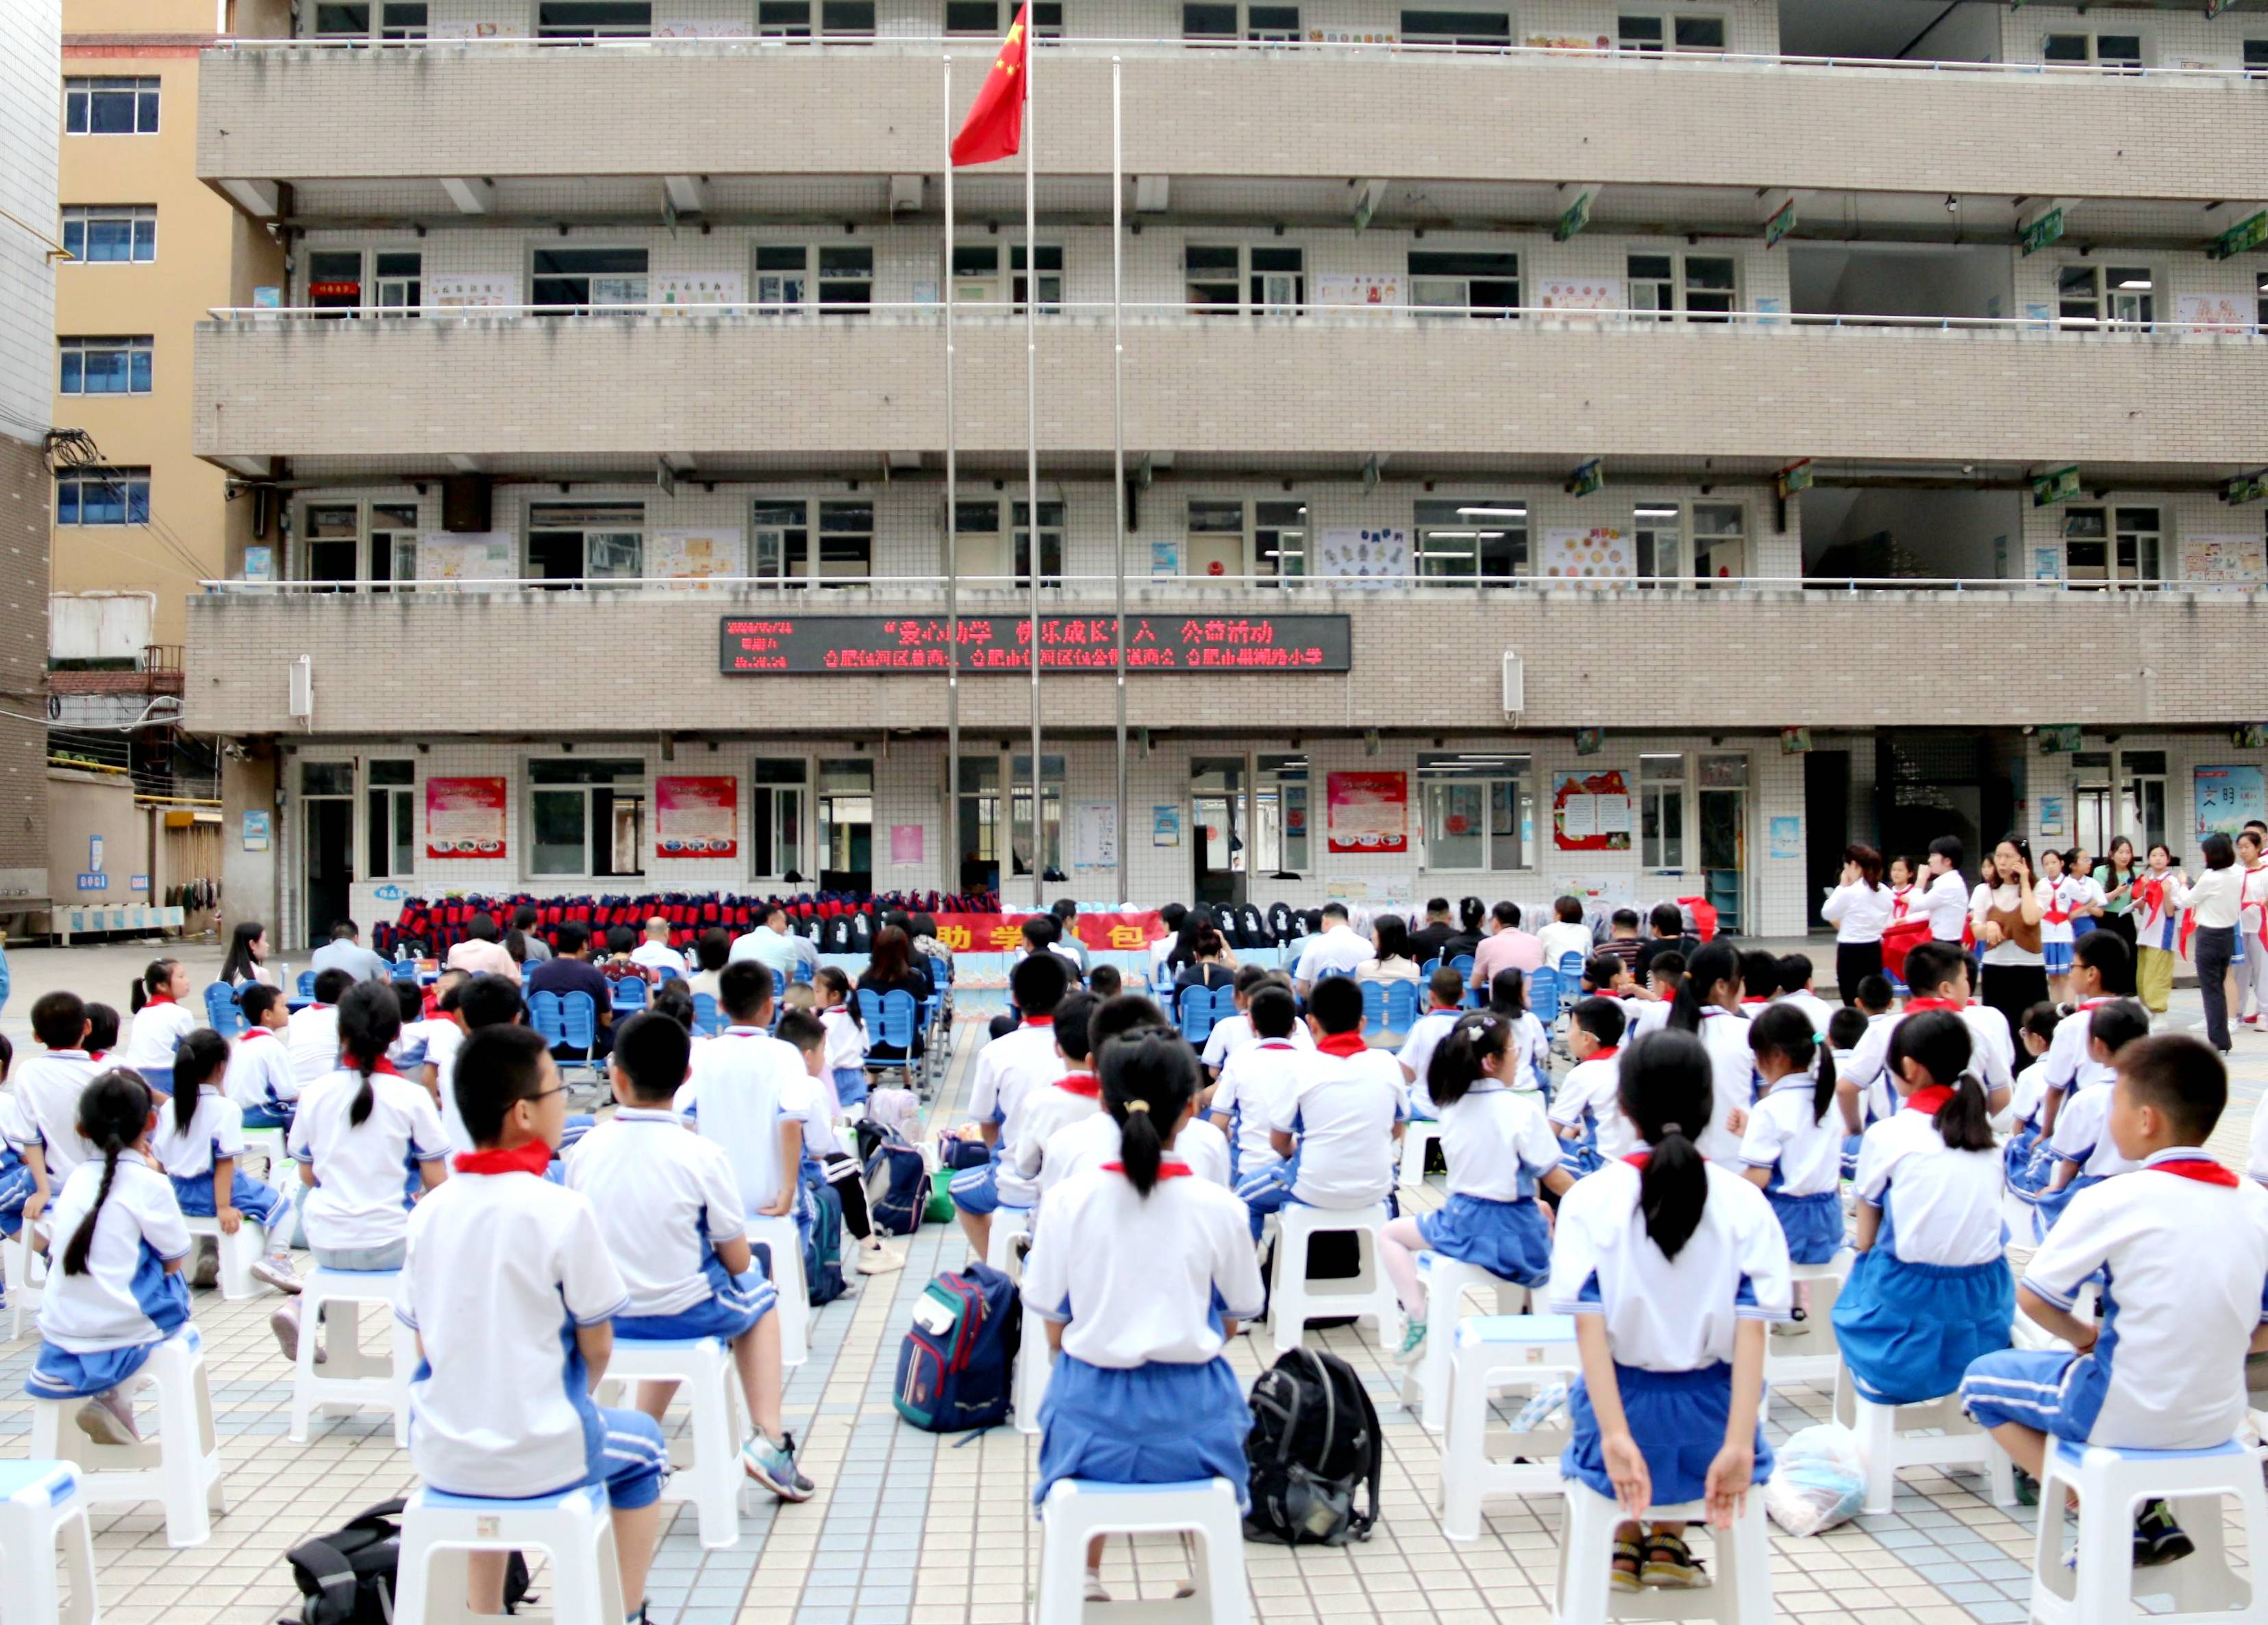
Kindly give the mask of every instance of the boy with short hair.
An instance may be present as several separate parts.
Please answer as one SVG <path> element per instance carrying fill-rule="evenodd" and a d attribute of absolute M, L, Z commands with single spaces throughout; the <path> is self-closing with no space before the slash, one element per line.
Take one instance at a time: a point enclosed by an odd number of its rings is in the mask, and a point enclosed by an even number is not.
<path fill-rule="evenodd" d="M 1026 1093 L 1003 1132 L 1004 1159 L 1016 1181 L 1035 1190 L 1036 1205 L 1057 1182 L 1046 1156 L 1048 1141 L 1060 1130 L 1103 1113 L 1091 1054 L 1089 1019 L 1101 1002 L 1089 993 L 1073 991 L 1057 1006 L 1052 1034 L 1060 1075 L 1049 1087 Z"/>
<path fill-rule="evenodd" d="M 1116 996 L 1123 986 L 1122 974 L 1116 966 L 1107 964 L 1094 965 L 1087 974 L 1087 990 L 1097 1001 Z"/>
<path fill-rule="evenodd" d="M 1808 956 L 1796 952 L 1778 958 L 1777 985 L 1771 1001 L 1795 1004 L 1813 1021 L 1813 1032 L 1823 1036 L 1836 1008 L 1816 994 L 1813 987 L 1814 965 Z"/>
<path fill-rule="evenodd" d="M 767 1032 L 773 1006 L 771 971 L 760 961 L 746 958 L 730 962 L 719 976 L 719 1006 L 730 1024 L 692 1053 L 689 1078 L 675 1094 L 674 1108 L 703 1137 L 718 1142 L 731 1162 L 743 1201 L 743 1219 L 799 1214 L 804 1125 L 814 1109 L 817 1089 L 799 1052 Z"/>
<path fill-rule="evenodd" d="M 1958 943 L 1932 942 L 1916 944 L 1908 953 L 1904 975 L 1911 993 L 1902 1012 L 1870 1023 L 1869 1030 L 1853 1053 L 1849 1070 L 1837 1069 L 1837 1093 L 1846 1103 L 1857 1100 L 1877 1079 L 1885 1077 L 1891 1036 L 1904 1016 L 1940 1009 L 1958 1015 L 1971 1032 L 1973 1072 L 1986 1089 L 1988 1110 L 1997 1114 L 2007 1105 L 2013 1081 L 2014 1045 L 2005 1017 L 1992 1007 L 1970 1001 L 1970 965 Z"/>
<path fill-rule="evenodd" d="M 1580 899 L 1572 895 L 1558 897 L 1554 904 L 1554 920 L 1535 933 L 1544 949 L 1543 967 L 1557 971 L 1568 954 L 1572 953 L 1587 959 L 1592 950 L 1592 934 L 1585 920 L 1585 906 Z"/>
<path fill-rule="evenodd" d="M 1654 905 L 1648 917 L 1653 937 L 1638 945 L 1633 971 L 1643 980 L 1650 976 L 1656 959 L 1662 954 L 1674 952 L 1685 961 L 1699 945 L 1698 939 L 1686 933 L 1683 909 L 1678 904 L 1667 902 Z"/>
<path fill-rule="evenodd" d="M 905 1254 L 885 1247 L 872 1229 L 861 1164 L 842 1139 L 843 1116 L 827 1059 L 832 1033 L 820 1016 L 810 1009 L 784 1009 L 774 1031 L 777 1039 L 792 1047 L 801 1058 L 811 1086 L 804 1097 L 802 1178 L 831 1186 L 843 1208 L 843 1224 L 858 1241 L 854 1267 L 858 1274 L 878 1274 L 903 1268 Z M 806 1239 L 820 1217 L 814 1204 L 805 1203 L 798 1217 Z M 692 1041 L 696 1051 L 702 1040 Z"/>
<path fill-rule="evenodd" d="M 1966 1410 L 2021 1467 L 2039 1477 L 2051 1440 L 2154 1451 L 2205 1450 L 2228 1443 L 2246 1418 L 2245 1355 L 2268 1349 L 2268 1191 L 2239 1178 L 2201 1150 L 2228 1103 L 2227 1069 L 2208 1046 L 2184 1034 L 2140 1038 L 2119 1050 L 2105 1125 L 2120 1155 L 2139 1171 L 2080 1192 L 2029 1264 L 2018 1287 L 2019 1308 L 2036 1323 L 2080 1352 L 2004 1350 L 1971 1363 L 1961 1386 Z M 2135 1563 L 2147 1566 L 2174 1561 L 2195 1549 L 2161 1501 L 2142 1507 L 2133 1530 Z M 2106 1274 L 2098 1320 L 2085 1322 L 2070 1312 L 2080 1286 Z"/>
<path fill-rule="evenodd" d="M 76 993 L 58 990 L 43 995 L 32 1007 L 31 1022 L 43 1052 L 27 1058 L 13 1071 L 12 1081 L 17 1120 L 11 1133 L 21 1136 L 11 1141 L 32 1178 L 33 1188 L 21 1210 L 24 1223 L 35 1222 L 74 1168 L 97 1154 L 77 1128 L 79 1100 L 98 1071 L 86 1047 L 92 1023 L 85 1003 Z"/>
<path fill-rule="evenodd" d="M 1285 1158 L 1275 1149 L 1271 1132 L 1279 1100 L 1295 1089 L 1310 1053 L 1300 1051 L 1290 1038 L 1299 1020 L 1297 1001 L 1288 987 L 1267 985 L 1254 993 L 1249 1016 L 1257 1038 L 1229 1055 L 1211 1098 L 1208 1114 L 1214 1126 L 1230 1136 L 1232 1181 L 1239 1194 L 1266 1198 L 1281 1185 L 1276 1177 Z M 1445 966 L 1434 973 L 1461 990 L 1462 979 L 1454 969 Z M 1257 1240 L 1268 1207 L 1250 1213 L 1254 1237 Z"/>
<path fill-rule="evenodd" d="M 1209 1077 L 1218 1080 L 1229 1056 L 1255 1041 L 1256 1034 L 1249 1019 L 1250 1001 L 1262 987 L 1278 985 L 1290 991 L 1290 980 L 1281 972 L 1248 962 L 1238 967 L 1232 979 L 1232 997 L 1236 1013 L 1216 1021 L 1209 1035 L 1201 1058 Z M 1313 1047 L 1304 1028 L 1295 1028 L 1293 1041 L 1304 1048 Z"/>
<path fill-rule="evenodd" d="M 1391 1051 L 1369 1049 L 1363 1038 L 1365 1020 L 1359 986 L 1350 979 L 1334 977 L 1317 983 L 1310 993 L 1307 1019 L 1316 1036 L 1316 1053 L 1303 1058 L 1290 1088 L 1278 1092 L 1270 1104 L 1270 1144 L 1283 1163 L 1270 1171 L 1279 1193 L 1246 1193 L 1252 1181 L 1241 1181 L 1239 1193 L 1257 1216 L 1292 1202 L 1335 1210 L 1359 1208 L 1384 1200 L 1394 1188 L 1395 1149 L 1409 1110 L 1398 1062 Z"/>
<path fill-rule="evenodd" d="M 1861 978 L 1853 993 L 1852 1003 L 1870 1020 L 1889 1013 L 1896 999 L 1896 988 L 1887 975 L 1877 972 Z"/>
<path fill-rule="evenodd" d="M 590 1200 L 600 1237 L 625 1282 L 629 1304 L 614 1319 L 615 1336 L 629 1341 L 717 1337 L 729 1344 L 755 1433 L 740 1447 L 742 1471 L 784 1501 L 807 1500 L 815 1487 L 796 1469 L 794 1440 L 784 1429 L 780 1409 L 782 1369 L 777 1290 L 755 1266 L 745 1233 L 743 1200 L 731 1162 L 722 1148 L 690 1131 L 673 1109 L 674 1097 L 689 1072 L 690 1040 L 682 1026 L 667 1017 L 644 1011 L 626 1021 L 610 1053 L 609 1077 L 618 1112 L 564 1156 L 566 1186 Z M 676 1385 L 671 1381 L 639 1384 L 636 1407 L 659 1424 Z"/>
<path fill-rule="evenodd" d="M 1568 1036 L 1569 1050 L 1576 1063 L 1555 1092 L 1546 1115 L 1562 1141 L 1570 1142 L 1561 1163 L 1579 1178 L 1626 1153 L 1635 1146 L 1636 1134 L 1619 1105 L 1619 1057 L 1625 1023 L 1624 1006 L 1618 1000 L 1595 995 L 1580 1000 L 1572 1008 Z"/>
<path fill-rule="evenodd" d="M 335 1005 L 356 981 L 350 971 L 335 967 L 318 971 L 313 986 L 313 1002 L 289 1015 L 284 1040 L 291 1063 L 295 1079 L 301 1090 L 339 1068 L 338 1016 Z"/>
<path fill-rule="evenodd" d="M 2069 1016 L 2059 1023 L 2038 1069 L 2042 1074 L 2042 1137 L 2052 1136 L 2064 1105 L 2080 1089 L 2114 1082 L 2115 1068 L 2092 1057 L 2088 1017 L 2094 1011 L 2135 996 L 2133 956 L 2124 941 L 2115 933 L 2096 930 L 2081 936 L 2073 943 L 2073 964 L 2066 981 L 2073 1000 Z"/>
<path fill-rule="evenodd" d="M 603 1486 L 611 1508 L 623 1599 L 637 1619 L 659 1524 L 659 1496 L 669 1467 L 666 1444 L 654 1420 L 636 1411 L 599 1407 L 591 1398 L 613 1352 L 612 1319 L 629 1307 L 630 1296 L 587 1197 L 543 1178 L 564 1126 L 563 1086 L 539 1034 L 519 1025 L 484 1028 L 469 1038 L 460 1055 L 454 1086 L 475 1151 L 455 1157 L 453 1176 L 420 1200 L 409 1216 L 398 1318 L 415 1331 L 423 1370 L 410 1386 L 412 1467 L 430 1490 L 472 1497 L 525 1499 L 585 1485 Z M 468 1605 L 475 1613 L 500 1613 L 506 1554 L 495 1550 L 469 1555 Z"/>
<path fill-rule="evenodd" d="M 2095 1004 L 2086 1014 L 2069 1015 L 2057 1026 L 2056 1043 L 2069 1030 L 2082 1036 L 2092 1075 L 2109 1081 L 2088 1082 L 2077 1089 L 2058 1117 L 2053 1129 L 2041 1135 L 2054 1163 L 2046 1185 L 2036 1199 L 2035 1233 L 2043 1237 L 2058 1222 L 2078 1193 L 2110 1178 L 2134 1171 L 2139 1161 L 2122 1155 L 2109 1126 L 2120 1053 L 2150 1034 L 2150 1015 L 2139 1001 L 2129 998 Z M 2107 933 L 2097 932 L 2080 940 L 2082 944 Z"/>
<path fill-rule="evenodd" d="M 1028 1095 L 1052 1084 L 1062 1073 L 1054 1035 L 1055 1015 L 1070 985 L 1070 968 L 1062 957 L 1042 950 L 1031 953 L 1015 964 L 1010 973 L 1010 989 L 1023 1019 L 1020 1027 L 990 1039 L 977 1054 L 971 1097 L 972 1125 L 963 1127 L 960 1139 L 980 1138 L 991 1153 L 984 1165 L 962 1169 L 953 1177 L 948 1188 L 962 1228 L 977 1257 L 986 1257 L 992 1215 L 1003 1205 L 1027 1211 L 1037 1201 L 1036 1187 L 1001 1168 L 1002 1130 Z"/>
<path fill-rule="evenodd" d="M 283 1038 L 289 1015 L 281 990 L 264 984 L 248 983 L 240 990 L 237 1000 L 248 1025 L 233 1041 L 224 1080 L 225 1093 L 243 1110 L 245 1128 L 289 1127 L 301 1088 Z"/>
<path fill-rule="evenodd" d="M 1443 964 L 1433 971 L 1428 982 L 1429 1008 L 1412 1023 L 1396 1058 L 1405 1082 L 1422 1083 L 1435 1048 L 1452 1029 L 1462 1012 L 1463 979 L 1454 967 Z"/>

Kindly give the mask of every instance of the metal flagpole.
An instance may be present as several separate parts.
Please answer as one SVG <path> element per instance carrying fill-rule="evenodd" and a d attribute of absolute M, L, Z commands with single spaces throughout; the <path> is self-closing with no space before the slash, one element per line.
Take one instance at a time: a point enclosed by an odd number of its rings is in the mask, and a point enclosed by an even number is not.
<path fill-rule="evenodd" d="M 944 123 L 946 146 L 943 181 L 944 249 L 941 287 L 943 299 L 945 435 L 944 555 L 946 605 L 948 633 L 946 717 L 947 735 L 939 844 L 939 890 L 950 894 L 959 890 L 957 860 L 959 847 L 957 783 L 960 736 L 958 674 L 959 651 L 957 600 L 957 459 L 955 428 L 954 300 L 954 165 L 951 149 L 954 131 L 951 56 L 942 55 Z"/>
<path fill-rule="evenodd" d="M 1113 56 L 1112 140 L 1113 144 L 1112 204 L 1114 373 L 1114 569 L 1116 639 L 1116 785 L 1118 886 L 1116 899 L 1123 904 L 1132 901 L 1129 878 L 1126 632 L 1125 516 L 1126 484 L 1123 397 L 1123 132 L 1121 111 L 1122 59 Z"/>
<path fill-rule="evenodd" d="M 1027 409 L 1027 530 L 1031 588 L 1028 659 L 1031 675 L 1032 890 L 1035 910 L 1043 906 L 1045 874 L 1041 704 L 1041 590 L 1042 554 L 1040 501 L 1037 484 L 1036 320 L 1039 284 L 1036 250 L 1032 80 L 1032 67 L 1037 54 L 1028 2 L 1022 10 L 1026 30 L 1024 57 L 1024 114 L 1021 136 L 1025 172 L 1025 220 Z"/>

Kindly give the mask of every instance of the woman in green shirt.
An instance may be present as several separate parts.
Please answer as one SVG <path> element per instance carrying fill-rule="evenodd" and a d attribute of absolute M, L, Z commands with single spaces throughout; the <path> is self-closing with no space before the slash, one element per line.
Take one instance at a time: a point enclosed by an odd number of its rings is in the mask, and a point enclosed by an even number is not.
<path fill-rule="evenodd" d="M 2102 926 L 2117 933 L 2132 948 L 2137 941 L 2132 912 L 2136 902 L 2135 889 L 2143 877 L 2137 868 L 2132 840 L 2123 836 L 2115 838 L 2095 877 L 2106 895 Z"/>

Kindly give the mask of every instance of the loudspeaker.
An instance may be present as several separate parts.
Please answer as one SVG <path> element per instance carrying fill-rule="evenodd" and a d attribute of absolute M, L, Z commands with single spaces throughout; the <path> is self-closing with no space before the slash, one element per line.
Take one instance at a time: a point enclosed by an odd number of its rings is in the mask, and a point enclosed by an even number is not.
<path fill-rule="evenodd" d="M 454 533 L 482 533 L 491 529 L 492 480 L 487 475 L 449 476 L 443 480 L 443 523 L 445 530 Z"/>

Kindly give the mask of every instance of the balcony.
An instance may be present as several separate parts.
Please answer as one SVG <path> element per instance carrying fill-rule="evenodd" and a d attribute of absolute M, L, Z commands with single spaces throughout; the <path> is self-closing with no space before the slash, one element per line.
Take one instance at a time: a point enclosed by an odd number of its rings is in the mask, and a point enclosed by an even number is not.
<path fill-rule="evenodd" d="M 1373 454 L 1447 458 L 1616 456 L 2029 463 L 2094 461 L 2220 475 L 2257 439 L 2256 402 L 2268 393 L 2268 337 L 2197 330 L 2072 333 L 2024 321 L 1747 315 L 1704 325 L 1537 311 L 1516 322 L 1424 319 L 1406 311 L 1285 318 L 1205 318 L 1174 307 L 1135 309 L 1125 332 L 1124 444 L 1132 448 L 1201 450 L 1224 460 L 1300 454 L 1360 462 Z M 195 351 L 195 451 L 247 472 L 278 457 L 318 461 L 326 473 L 435 474 L 450 463 L 541 475 L 572 457 L 586 479 L 602 469 L 650 476 L 657 456 L 691 457 L 703 477 L 745 477 L 758 453 L 774 468 L 873 467 L 879 453 L 940 452 L 946 442 L 942 345 L 937 307 L 876 307 L 868 317 L 762 317 L 740 306 L 696 315 L 447 314 L 420 320 L 326 321 L 251 311 L 201 328 Z M 1076 307 L 1040 328 L 1042 457 L 1107 456 L 1114 446 L 1108 307 Z M 1019 319 L 970 317 L 958 322 L 955 441 L 971 457 L 1012 456 L 1026 445 L 1024 329 Z"/>

